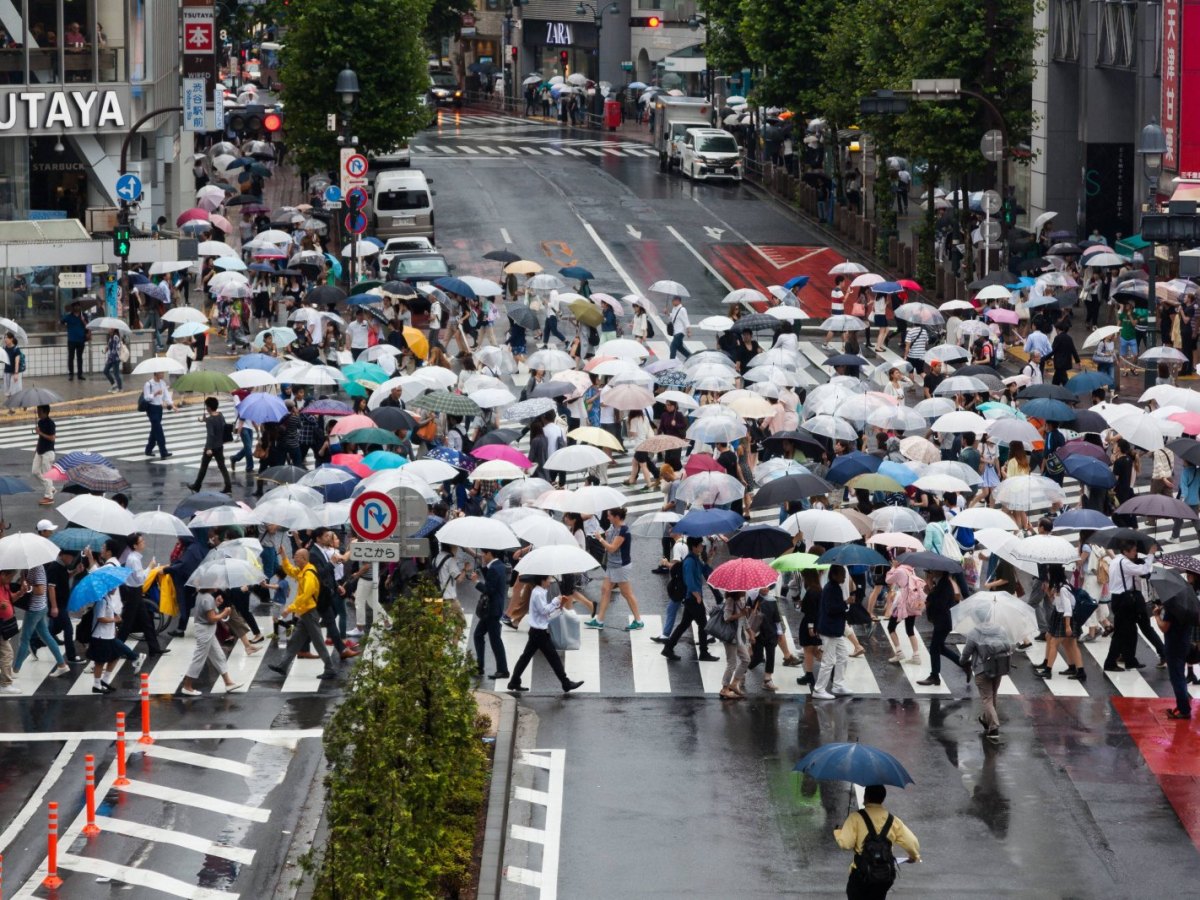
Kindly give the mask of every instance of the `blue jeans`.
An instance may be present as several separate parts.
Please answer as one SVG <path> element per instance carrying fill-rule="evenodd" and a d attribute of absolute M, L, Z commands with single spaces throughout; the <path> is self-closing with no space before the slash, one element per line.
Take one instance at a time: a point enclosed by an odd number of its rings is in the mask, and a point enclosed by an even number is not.
<path fill-rule="evenodd" d="M 121 364 L 119 358 L 107 362 L 104 368 L 103 373 L 110 383 L 119 389 L 123 388 L 121 373 Z"/>
<path fill-rule="evenodd" d="M 543 346 L 547 348 L 549 340 L 552 335 L 557 337 L 565 346 L 569 344 L 568 339 L 558 330 L 558 317 L 555 315 L 548 315 L 543 329 Z"/>
<path fill-rule="evenodd" d="M 165 434 L 162 427 L 163 407 L 159 405 L 150 404 L 145 411 L 150 424 L 150 430 L 145 451 L 146 455 L 151 455 L 157 445 L 159 453 L 164 456 L 167 452 L 165 440 Z"/>
<path fill-rule="evenodd" d="M 690 357 L 691 353 L 684 347 L 684 334 L 681 332 L 677 332 L 672 337 L 670 348 L 670 358 L 674 359 L 678 353 L 686 359 Z"/>
<path fill-rule="evenodd" d="M 240 431 L 240 436 L 242 444 L 242 449 L 229 460 L 231 465 L 243 459 L 247 459 L 247 472 L 254 472 L 254 459 L 253 455 L 254 433 L 253 427 L 243 427 Z"/>
<path fill-rule="evenodd" d="M 669 636 L 674 629 L 676 619 L 682 604 L 678 601 L 668 600 L 662 633 L 665 636 Z"/>
<path fill-rule="evenodd" d="M 47 620 L 49 611 L 46 607 L 35 611 L 27 611 L 20 633 L 20 641 L 13 668 L 19 670 L 30 652 L 30 642 L 34 633 L 49 647 L 58 665 L 64 665 L 63 655 L 54 639 L 50 633 Z"/>

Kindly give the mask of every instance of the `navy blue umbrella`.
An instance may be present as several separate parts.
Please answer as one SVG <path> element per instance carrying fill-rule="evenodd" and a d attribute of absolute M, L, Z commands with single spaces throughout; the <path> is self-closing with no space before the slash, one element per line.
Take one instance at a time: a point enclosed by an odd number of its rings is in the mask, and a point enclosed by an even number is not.
<path fill-rule="evenodd" d="M 915 569 L 921 569 L 927 571 L 934 571 L 952 574 L 963 574 L 962 565 L 957 561 L 933 552 L 923 551 L 905 553 L 899 557 L 899 562 L 904 565 L 908 565 Z"/>
<path fill-rule="evenodd" d="M 810 280 L 810 277 L 806 275 L 799 275 L 787 280 L 782 286 L 791 291 L 797 287 L 804 288 Z"/>
<path fill-rule="evenodd" d="M 257 263 L 253 263 L 248 267 L 250 271 L 253 271 L 267 273 L 273 273 L 277 272 L 276 268 L 272 265 L 267 263 L 259 262 Z"/>
<path fill-rule="evenodd" d="M 836 457 L 832 463 L 825 477 L 827 481 L 837 484 L 844 484 L 857 475 L 877 472 L 882 462 L 879 458 L 860 451 L 854 451 Z"/>
<path fill-rule="evenodd" d="M 1068 379 L 1066 386 L 1073 394 L 1079 395 L 1090 394 L 1094 389 L 1113 386 L 1114 382 L 1112 376 L 1096 371 L 1087 371 Z"/>
<path fill-rule="evenodd" d="M 1110 468 L 1107 464 L 1089 456 L 1078 454 L 1074 454 L 1067 457 L 1063 462 L 1066 473 L 1088 487 L 1101 488 L 1111 488 L 1115 486 L 1116 480 Z M 1094 527 L 1112 527 L 1111 523 Z"/>
<path fill-rule="evenodd" d="M 577 265 L 560 268 L 558 272 L 565 277 L 585 281 L 590 281 L 594 279 L 594 275 L 588 270 L 580 266 Z"/>
<path fill-rule="evenodd" d="M 1053 521 L 1053 530 L 1097 530 L 1116 527 L 1109 517 L 1098 511 L 1084 508 L 1075 508 L 1062 513 Z"/>
<path fill-rule="evenodd" d="M 729 510 L 713 508 L 714 509 L 693 509 L 672 526 L 672 531 L 687 536 L 695 536 L 699 537 L 717 534 L 729 534 L 737 531 L 745 521 L 741 516 Z"/>
<path fill-rule="evenodd" d="M 467 283 L 461 279 L 449 276 L 436 279 L 433 283 L 435 286 L 440 288 L 445 291 L 470 299 L 476 299 L 476 294 L 473 288 Z"/>
<path fill-rule="evenodd" d="M 896 294 L 904 292 L 906 289 L 900 284 L 893 282 L 881 282 L 868 287 L 872 292 L 878 294 Z"/>
<path fill-rule="evenodd" d="M 861 367 L 867 365 L 867 361 L 863 358 L 857 355 L 844 353 L 828 358 L 823 365 L 836 367 L 839 366 L 848 366 Z"/>
<path fill-rule="evenodd" d="M 811 751 L 795 765 L 794 770 L 802 772 L 818 780 L 842 781 L 864 786 L 875 785 L 889 785 L 903 788 L 914 781 L 901 763 L 893 755 L 872 746 L 856 743 L 830 743 Z"/>
<path fill-rule="evenodd" d="M 841 544 L 823 553 L 816 561 L 820 564 L 833 564 L 845 566 L 873 566 L 886 565 L 888 560 L 876 550 L 859 544 Z"/>
<path fill-rule="evenodd" d="M 1035 418 L 1055 422 L 1070 422 L 1076 418 L 1076 413 L 1062 401 L 1048 398 L 1039 398 L 1025 403 L 1020 410 L 1029 418 Z"/>

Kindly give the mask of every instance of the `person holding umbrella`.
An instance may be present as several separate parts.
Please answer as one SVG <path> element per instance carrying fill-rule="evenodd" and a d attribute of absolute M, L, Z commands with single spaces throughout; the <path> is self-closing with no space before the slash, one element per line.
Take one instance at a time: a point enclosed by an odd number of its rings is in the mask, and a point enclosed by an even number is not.
<path fill-rule="evenodd" d="M 926 602 L 926 614 L 933 626 L 933 631 L 930 641 L 929 650 L 931 662 L 931 671 L 928 677 L 917 682 L 918 685 L 931 686 L 940 685 L 941 656 L 944 656 L 956 665 L 960 664 L 959 651 L 947 646 L 946 641 L 952 629 L 950 609 L 962 598 L 956 581 L 945 572 L 930 571 L 932 581 Z"/>
<path fill-rule="evenodd" d="M 895 879 L 896 867 L 892 849 L 892 844 L 905 851 L 911 863 L 921 862 L 919 843 L 916 837 L 901 820 L 892 815 L 883 805 L 886 795 L 886 787 L 880 784 L 866 786 L 863 793 L 864 807 L 850 814 L 841 827 L 833 832 L 840 849 L 855 851 L 845 892 L 850 900 L 881 900 L 886 897 Z"/>
<path fill-rule="evenodd" d="M 569 680 L 562 661 L 553 645 L 549 630 L 550 619 L 562 614 L 562 602 L 574 605 L 570 596 L 549 597 L 548 588 L 552 579 L 550 575 L 538 575 L 530 596 L 528 617 L 529 621 L 529 631 L 527 643 L 507 683 L 508 691 L 523 692 L 530 690 L 521 684 L 521 677 L 536 653 L 541 653 L 560 682 L 565 694 L 582 686 L 584 682 Z"/>

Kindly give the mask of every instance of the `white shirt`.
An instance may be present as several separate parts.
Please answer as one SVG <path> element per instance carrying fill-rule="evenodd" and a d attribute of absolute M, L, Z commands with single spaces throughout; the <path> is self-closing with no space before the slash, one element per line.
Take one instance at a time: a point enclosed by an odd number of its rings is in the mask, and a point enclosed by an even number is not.
<path fill-rule="evenodd" d="M 143 397 L 148 405 L 172 407 L 173 401 L 170 390 L 165 380 L 161 381 L 152 378 L 145 383 L 143 390 Z"/>
<path fill-rule="evenodd" d="M 126 586 L 141 588 L 141 587 L 149 573 L 143 562 L 143 555 L 137 551 L 131 550 L 127 553 L 123 565 L 133 571 L 126 581 Z"/>
<path fill-rule="evenodd" d="M 457 578 L 462 572 L 462 566 L 454 555 L 442 550 L 435 562 L 435 569 L 437 573 L 437 578 L 442 590 L 442 598 L 457 600 Z"/>
<path fill-rule="evenodd" d="M 561 597 L 550 599 L 547 590 L 539 584 L 531 590 L 528 617 L 530 629 L 548 630 L 549 620 L 555 617 L 561 612 Z"/>
<path fill-rule="evenodd" d="M 690 320 L 686 309 L 682 304 L 673 308 L 669 320 L 674 330 L 674 334 L 685 334 L 690 328 Z"/>
<path fill-rule="evenodd" d="M 672 545 L 671 558 L 672 564 L 683 561 L 688 554 L 688 549 L 686 541 L 677 541 Z"/>
<path fill-rule="evenodd" d="M 544 426 L 543 432 L 547 440 L 547 444 L 551 452 L 566 446 L 566 437 L 564 431 L 557 423 L 552 421 Z"/>
<path fill-rule="evenodd" d="M 1114 558 L 1110 565 L 1109 588 L 1112 595 L 1138 589 L 1137 576 L 1148 576 L 1152 574 L 1154 563 L 1154 554 L 1148 554 L 1140 565 L 1122 554 Z"/>
<path fill-rule="evenodd" d="M 1030 378 L 1030 385 L 1043 384 L 1043 377 L 1039 366 L 1030 360 L 1023 368 L 1021 374 Z"/>
<path fill-rule="evenodd" d="M 369 345 L 369 339 L 370 327 L 367 322 L 358 322 L 357 320 L 349 323 L 346 327 L 346 332 L 352 349 L 366 349 Z"/>
<path fill-rule="evenodd" d="M 1065 617 L 1071 617 L 1073 613 L 1075 601 L 1074 595 L 1068 586 L 1063 585 L 1054 599 L 1053 605 L 1055 610 Z"/>

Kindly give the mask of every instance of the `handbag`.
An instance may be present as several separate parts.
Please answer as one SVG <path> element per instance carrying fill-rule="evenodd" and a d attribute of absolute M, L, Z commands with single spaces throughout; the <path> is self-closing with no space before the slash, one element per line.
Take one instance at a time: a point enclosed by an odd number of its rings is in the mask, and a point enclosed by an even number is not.
<path fill-rule="evenodd" d="M 0 619 L 0 639 L 9 640 L 17 636 L 19 632 L 19 625 L 15 615 L 6 619 Z"/>
<path fill-rule="evenodd" d="M 420 427 L 416 430 L 416 436 L 423 441 L 430 444 L 437 436 L 437 424 L 436 419 L 432 419 Z"/>
<path fill-rule="evenodd" d="M 738 621 L 725 621 L 723 606 L 716 606 L 710 614 L 705 627 L 706 633 L 724 643 L 732 643 L 736 641 Z"/>
<path fill-rule="evenodd" d="M 119 346 L 118 351 L 118 358 L 121 363 L 126 363 L 130 361 L 130 351 L 128 345 L 122 341 Z"/>
<path fill-rule="evenodd" d="M 266 459 L 268 452 L 267 447 L 261 442 L 254 447 L 253 456 L 256 459 Z"/>
<path fill-rule="evenodd" d="M 581 619 L 573 611 L 565 610 L 559 615 L 549 620 L 549 631 L 552 644 L 556 650 L 563 651 L 578 650 L 581 646 Z"/>
<path fill-rule="evenodd" d="M 149 404 L 144 395 L 140 393 L 137 402 L 137 411 L 143 413 L 148 412 Z"/>

